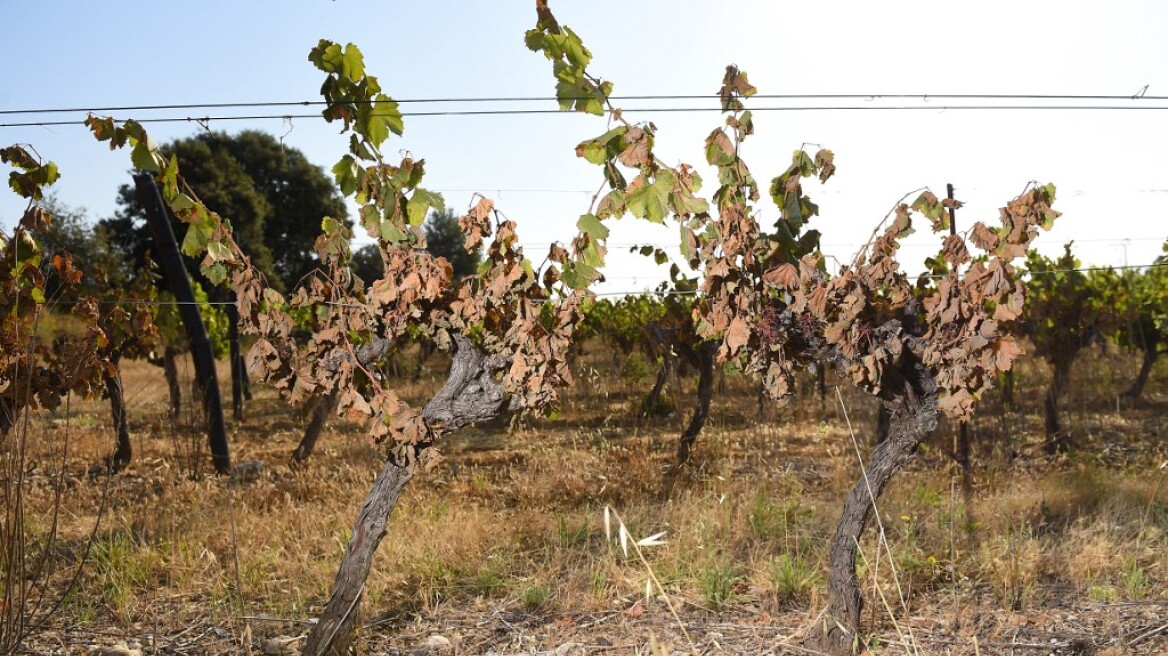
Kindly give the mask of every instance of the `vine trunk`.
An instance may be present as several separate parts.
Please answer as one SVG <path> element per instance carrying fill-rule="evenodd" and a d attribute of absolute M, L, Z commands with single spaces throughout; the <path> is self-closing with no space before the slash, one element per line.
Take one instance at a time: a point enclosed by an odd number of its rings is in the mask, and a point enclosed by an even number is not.
<path fill-rule="evenodd" d="M 829 551 L 828 606 L 820 636 L 822 649 L 835 654 L 851 654 L 857 638 L 862 602 L 862 596 L 856 573 L 856 563 L 860 539 L 875 509 L 875 505 L 894 474 L 912 459 L 918 446 L 936 427 L 939 416 L 934 393 L 924 396 L 908 395 L 889 401 L 882 401 L 889 410 L 889 431 L 887 439 L 876 447 L 862 475 L 848 495 Z"/>

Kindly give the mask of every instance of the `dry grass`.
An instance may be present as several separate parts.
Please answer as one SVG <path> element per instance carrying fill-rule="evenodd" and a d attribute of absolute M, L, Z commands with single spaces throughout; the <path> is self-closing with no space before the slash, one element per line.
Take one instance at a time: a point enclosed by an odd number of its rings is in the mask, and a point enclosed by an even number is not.
<path fill-rule="evenodd" d="M 364 604 L 368 644 L 414 646 L 431 630 L 457 634 L 462 652 L 528 648 L 515 631 L 547 646 L 570 638 L 647 644 L 650 632 L 686 651 L 656 593 L 645 599 L 646 568 L 604 536 L 603 508 L 617 508 L 634 537 L 665 531 L 667 543 L 644 550 L 648 563 L 701 644 L 733 645 L 732 628 L 700 629 L 708 625 L 772 627 L 774 634 L 751 633 L 740 653 L 806 629 L 823 605 L 826 551 L 840 501 L 858 474 L 840 408 L 811 397 L 760 421 L 753 392 L 738 379 L 728 379 L 694 457 L 669 495 L 662 479 L 685 416 L 637 422 L 640 386 L 620 377 L 621 367 L 593 354 L 557 420 L 528 419 L 509 433 L 505 427 L 479 428 L 449 441 L 445 462 L 406 491 L 370 578 Z M 953 429 L 945 426 L 915 464 L 896 479 L 880 505 L 885 540 L 868 531 L 861 570 L 870 596 L 865 620 L 892 654 L 907 630 L 918 653 L 944 653 L 974 634 L 985 643 L 1009 642 L 1009 626 L 1070 628 L 1056 609 L 1077 608 L 1079 626 L 1091 627 L 1081 608 L 1096 607 L 1100 630 L 1136 630 L 1147 608 L 1168 617 L 1168 495 L 1164 371 L 1150 381 L 1148 402 L 1118 411 L 1106 396 L 1122 389 L 1134 361 L 1111 354 L 1078 367 L 1068 415 L 1082 449 L 1054 461 L 1038 456 L 1042 367 L 1030 361 L 1019 372 L 1020 413 L 1002 412 L 991 398 L 973 431 L 978 439 L 973 507 L 964 506 L 947 450 Z M 32 423 L 44 450 L 69 440 L 63 564 L 80 559 L 100 510 L 105 510 L 83 575 L 48 635 L 65 645 L 111 640 L 103 632 L 174 647 L 199 636 L 198 652 L 231 652 L 249 635 L 299 632 L 296 624 L 250 621 L 246 617 L 311 618 L 324 602 L 358 504 L 378 468 L 378 458 L 353 426 L 331 425 L 305 470 L 286 465 L 304 421 L 261 385 L 243 423 L 230 427 L 235 462 L 261 460 L 266 466 L 254 481 L 239 483 L 208 477 L 207 457 L 191 411 L 176 426 L 167 419 L 161 370 L 129 362 L 124 373 L 136 454 L 127 472 L 112 479 L 87 473 L 113 446 L 103 402 L 74 402 L 71 416 L 38 414 Z M 873 425 L 871 402 L 845 391 L 849 412 L 861 432 Z M 433 376 L 402 386 L 405 396 L 421 400 L 438 385 Z M 51 497 L 50 485 L 33 488 L 28 503 L 43 510 Z M 1168 646 L 1159 636 L 1136 647 L 1162 649 Z M 606 618 L 603 632 L 585 618 Z M 510 628 L 493 643 L 500 621 Z M 683 409 L 687 396 L 672 393 Z"/>

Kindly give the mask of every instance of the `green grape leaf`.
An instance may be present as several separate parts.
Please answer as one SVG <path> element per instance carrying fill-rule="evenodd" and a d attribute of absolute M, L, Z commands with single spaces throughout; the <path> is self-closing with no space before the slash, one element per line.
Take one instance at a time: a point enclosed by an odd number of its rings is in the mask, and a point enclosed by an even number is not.
<path fill-rule="evenodd" d="M 152 148 L 152 142 L 148 141 L 138 141 L 131 150 L 131 161 L 136 168 L 155 174 L 161 173 L 161 167 Z"/>
<path fill-rule="evenodd" d="M 626 203 L 629 211 L 638 218 L 644 218 L 655 223 L 663 223 L 669 212 L 668 201 L 676 180 L 675 175 L 663 169 L 658 171 L 655 181 L 648 184 L 644 175 L 638 177 L 631 186 L 626 198 Z"/>
<path fill-rule="evenodd" d="M 350 196 L 356 192 L 361 174 L 361 168 L 352 155 L 345 155 L 332 169 L 336 181 L 343 195 Z"/>
<path fill-rule="evenodd" d="M 398 103 L 385 94 L 378 94 L 373 98 L 366 120 L 371 126 L 377 126 L 379 141 L 370 136 L 370 140 L 376 145 L 380 145 L 388 135 L 381 132 L 386 129 L 396 135 L 401 136 L 404 131 L 404 121 Z M 359 111 L 357 120 L 361 121 L 364 114 Z"/>
<path fill-rule="evenodd" d="M 202 266 L 200 270 L 203 275 L 213 284 L 217 286 L 222 284 L 226 281 L 227 275 L 227 269 L 224 264 L 216 262 L 217 263 Z"/>
<path fill-rule="evenodd" d="M 604 249 L 599 243 L 594 240 L 589 239 L 586 245 L 579 254 L 581 262 L 595 269 L 603 268 L 604 262 Z"/>
<path fill-rule="evenodd" d="M 169 204 L 172 210 L 177 214 L 181 214 L 195 207 L 196 203 L 191 197 L 183 193 L 179 193 L 169 200 Z"/>
<path fill-rule="evenodd" d="M 186 232 L 181 249 L 184 254 L 191 257 L 195 257 L 203 253 L 211 239 L 213 233 L 213 229 L 209 220 L 203 220 L 196 223 L 192 223 Z"/>
<path fill-rule="evenodd" d="M 609 234 L 609 230 L 601 221 L 598 217 L 592 214 L 584 214 L 579 219 L 577 223 L 579 230 L 594 240 L 600 240 L 607 239 Z"/>
<path fill-rule="evenodd" d="M 344 53 L 339 45 L 325 39 L 321 39 L 316 47 L 311 50 L 308 59 L 319 69 L 327 73 L 336 73 L 340 72 L 343 66 Z"/>
<path fill-rule="evenodd" d="M 619 126 L 594 139 L 587 140 L 577 145 L 576 150 L 577 156 L 582 157 L 591 163 L 599 165 L 610 159 L 621 151 L 621 138 L 630 130 L 625 126 Z"/>
<path fill-rule="evenodd" d="M 407 212 L 409 224 L 416 227 L 423 224 L 430 209 L 433 208 L 439 211 L 444 209 L 444 200 L 441 194 L 418 188 L 413 193 L 407 203 Z"/>
<path fill-rule="evenodd" d="M 356 45 L 350 43 L 345 46 L 343 54 L 340 60 L 341 67 L 340 72 L 341 76 L 350 80 L 356 80 L 365 76 L 365 72 L 363 62 L 363 56 L 360 50 Z"/>
<path fill-rule="evenodd" d="M 213 262 L 228 261 L 234 258 L 229 247 L 223 241 L 212 241 L 207 244 L 206 249 L 207 255 Z"/>
<path fill-rule="evenodd" d="M 600 273 L 593 267 L 581 262 L 574 262 L 566 266 L 563 272 L 562 277 L 563 282 L 570 288 L 576 290 L 581 290 L 586 289 L 595 281 L 601 278 Z"/>

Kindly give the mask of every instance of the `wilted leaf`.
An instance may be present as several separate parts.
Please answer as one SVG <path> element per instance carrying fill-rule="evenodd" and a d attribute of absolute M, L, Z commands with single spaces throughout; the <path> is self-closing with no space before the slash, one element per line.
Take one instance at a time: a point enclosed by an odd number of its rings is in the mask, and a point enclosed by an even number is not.
<path fill-rule="evenodd" d="M 746 321 L 740 317 L 736 316 L 730 323 L 725 336 L 725 344 L 729 348 L 731 355 L 748 344 L 750 337 L 750 328 Z"/>

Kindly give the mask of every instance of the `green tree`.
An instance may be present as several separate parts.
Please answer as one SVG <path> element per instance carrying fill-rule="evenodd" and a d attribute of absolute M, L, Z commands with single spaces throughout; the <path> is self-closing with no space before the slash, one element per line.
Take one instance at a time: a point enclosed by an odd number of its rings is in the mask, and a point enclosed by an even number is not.
<path fill-rule="evenodd" d="M 175 141 L 162 147 L 163 152 L 178 159 L 186 180 L 208 207 L 230 221 L 237 239 L 258 269 L 266 275 L 275 288 L 291 289 L 318 264 L 312 245 L 325 215 L 349 224 L 347 209 L 332 180 L 322 169 L 310 163 L 299 150 L 284 145 L 271 135 L 256 131 L 244 131 L 234 135 L 218 132 L 208 132 Z M 113 235 L 122 255 L 134 271 L 140 268 L 151 242 L 143 210 L 137 200 L 133 186 L 126 184 L 119 189 L 117 217 L 103 221 L 101 225 Z M 186 233 L 187 225 L 174 219 L 172 225 L 180 244 Z M 190 271 L 198 271 L 198 266 L 189 266 Z"/>
<path fill-rule="evenodd" d="M 455 277 L 461 277 L 475 273 L 483 256 L 479 251 L 469 252 L 464 247 L 466 237 L 459 225 L 458 218 L 452 209 L 431 212 L 424 226 L 424 231 L 427 243 L 427 250 L 434 255 L 446 258 L 452 265 Z"/>
<path fill-rule="evenodd" d="M 123 288 L 127 286 L 132 276 L 125 261 L 120 257 L 118 249 L 114 246 L 108 230 L 91 222 L 84 208 L 76 208 L 66 205 L 54 196 L 48 196 L 42 206 L 54 217 L 47 224 L 32 232 L 46 256 L 40 267 L 46 278 L 46 295 L 49 299 L 60 298 L 68 287 L 70 294 L 85 295 L 94 295 L 109 288 Z M 67 284 L 52 265 L 53 256 L 66 253 L 72 257 L 75 267 L 83 273 L 82 278 L 78 284 Z"/>
<path fill-rule="evenodd" d="M 384 265 L 378 244 L 368 244 L 352 252 L 350 267 L 354 274 L 362 280 L 367 286 L 383 276 Z"/>
<path fill-rule="evenodd" d="M 426 242 L 426 250 L 436 256 L 444 257 L 451 263 L 455 278 L 474 274 L 482 260 L 482 253 L 478 251 L 467 252 L 464 246 L 465 234 L 459 226 L 458 217 L 452 209 L 431 212 L 423 226 Z M 383 276 L 384 266 L 379 249 L 376 244 L 368 244 L 353 251 L 350 261 L 350 269 L 367 285 Z"/>

